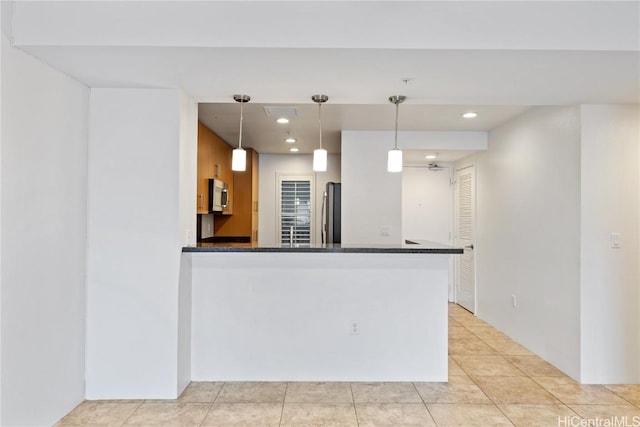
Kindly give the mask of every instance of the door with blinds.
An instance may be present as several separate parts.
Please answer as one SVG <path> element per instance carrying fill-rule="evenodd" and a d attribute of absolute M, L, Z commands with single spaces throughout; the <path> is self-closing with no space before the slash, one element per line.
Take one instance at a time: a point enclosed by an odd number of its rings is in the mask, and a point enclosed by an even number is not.
<path fill-rule="evenodd" d="M 456 276 L 455 297 L 457 303 L 475 314 L 475 272 L 474 249 L 475 221 L 475 184 L 474 167 L 470 166 L 455 172 L 455 234 L 456 238 L 455 245 L 464 248 L 464 253 L 456 257 Z"/>
<path fill-rule="evenodd" d="M 313 222 L 314 217 L 313 212 L 313 177 L 308 175 L 280 175 L 278 179 L 278 234 L 280 243 L 284 245 L 307 245 L 313 243 L 313 233 L 314 229 Z"/>

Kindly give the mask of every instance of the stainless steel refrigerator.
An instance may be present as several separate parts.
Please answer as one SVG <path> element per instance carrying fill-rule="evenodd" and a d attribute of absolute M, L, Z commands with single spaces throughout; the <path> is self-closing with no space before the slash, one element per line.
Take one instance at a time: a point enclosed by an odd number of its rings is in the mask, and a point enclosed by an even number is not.
<path fill-rule="evenodd" d="M 322 221 L 322 243 L 341 243 L 341 183 L 328 182 L 323 196 Z"/>

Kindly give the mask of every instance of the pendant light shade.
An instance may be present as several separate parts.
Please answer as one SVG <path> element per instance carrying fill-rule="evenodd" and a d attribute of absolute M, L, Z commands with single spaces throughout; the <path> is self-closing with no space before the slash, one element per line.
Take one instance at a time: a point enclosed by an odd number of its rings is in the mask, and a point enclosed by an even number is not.
<path fill-rule="evenodd" d="M 404 102 L 406 99 L 406 97 L 401 95 L 388 97 L 390 102 L 396 105 L 395 124 L 394 148 L 388 152 L 387 171 L 390 172 L 401 172 L 403 165 L 403 160 L 402 151 L 398 149 L 397 145 L 398 129 L 398 118 L 399 104 Z"/>
<path fill-rule="evenodd" d="M 328 101 L 328 96 L 319 94 L 312 96 L 312 100 L 318 104 L 318 112 L 319 134 L 319 148 L 314 150 L 313 157 L 313 170 L 317 172 L 325 172 L 327 169 L 327 152 L 322 146 L 322 131 L 321 110 L 321 106 L 324 102 Z"/>
<path fill-rule="evenodd" d="M 313 171 L 321 171 L 323 172 L 327 170 L 327 151 L 321 148 L 319 149 L 315 149 L 313 155 Z"/>
<path fill-rule="evenodd" d="M 403 165 L 403 158 L 402 151 L 398 149 L 393 149 L 388 152 L 387 172 L 401 172 Z"/>
<path fill-rule="evenodd" d="M 242 148 L 235 148 L 232 153 L 232 171 L 246 171 L 246 151 Z"/>
<path fill-rule="evenodd" d="M 244 104 L 250 101 L 250 96 L 246 95 L 234 95 L 233 98 L 236 102 L 239 102 L 241 106 L 240 115 L 240 122 L 239 139 L 238 148 L 234 149 L 232 153 L 232 171 L 246 171 L 246 151 L 242 147 L 243 112 L 243 108 Z"/>

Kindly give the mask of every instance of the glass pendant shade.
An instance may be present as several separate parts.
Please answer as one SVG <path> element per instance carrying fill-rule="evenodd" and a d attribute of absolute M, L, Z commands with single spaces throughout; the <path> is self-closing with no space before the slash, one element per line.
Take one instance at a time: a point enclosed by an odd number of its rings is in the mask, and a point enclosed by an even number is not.
<path fill-rule="evenodd" d="M 403 160 L 402 151 L 398 149 L 393 149 L 388 152 L 387 172 L 402 172 Z"/>
<path fill-rule="evenodd" d="M 391 96 L 388 100 L 395 105 L 395 127 L 394 144 L 394 148 L 388 152 L 387 169 L 388 172 L 402 172 L 403 164 L 403 160 L 402 151 L 398 149 L 398 126 L 399 104 L 404 102 L 407 98 L 401 94 L 396 96 Z"/>
<path fill-rule="evenodd" d="M 242 148 L 235 148 L 232 153 L 232 171 L 246 171 L 246 151 Z"/>
<path fill-rule="evenodd" d="M 318 94 L 311 97 L 312 101 L 318 104 L 318 114 L 319 136 L 319 148 L 314 150 L 313 157 L 313 171 L 318 172 L 325 172 L 327 169 L 327 152 L 322 146 L 322 120 L 321 107 L 323 103 L 327 102 L 329 98 L 327 95 Z"/>
<path fill-rule="evenodd" d="M 314 150 L 313 157 L 313 170 L 317 172 L 325 172 L 327 169 L 327 150 L 320 148 Z"/>
<path fill-rule="evenodd" d="M 234 149 L 232 153 L 232 171 L 246 171 L 246 151 L 242 147 L 243 116 L 243 108 L 244 104 L 250 101 L 250 96 L 246 95 L 234 95 L 233 97 L 235 101 L 240 103 L 240 116 L 239 137 L 238 148 Z"/>

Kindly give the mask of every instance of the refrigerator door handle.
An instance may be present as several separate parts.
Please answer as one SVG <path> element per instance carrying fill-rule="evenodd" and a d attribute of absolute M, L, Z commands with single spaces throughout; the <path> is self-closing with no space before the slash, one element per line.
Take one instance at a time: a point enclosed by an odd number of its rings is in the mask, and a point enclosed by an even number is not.
<path fill-rule="evenodd" d="M 325 238 L 327 229 L 325 221 L 325 206 L 327 197 L 327 193 L 326 190 L 323 194 L 322 202 L 321 215 L 321 241 L 324 245 L 325 241 Z"/>

